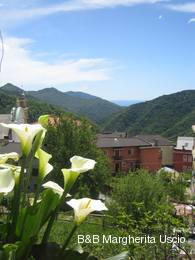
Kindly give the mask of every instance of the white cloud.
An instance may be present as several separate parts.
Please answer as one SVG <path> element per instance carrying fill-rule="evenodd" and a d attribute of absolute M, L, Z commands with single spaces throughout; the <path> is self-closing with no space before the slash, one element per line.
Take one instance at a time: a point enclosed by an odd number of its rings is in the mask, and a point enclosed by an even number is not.
<path fill-rule="evenodd" d="M 71 0 L 65 2 L 53 5 L 30 8 L 12 9 L 5 9 L 1 11 L 0 12 L 0 19 L 5 21 L 10 20 L 22 20 L 27 19 L 44 16 L 50 15 L 62 12 L 67 12 L 74 11 L 95 9 L 104 8 L 111 8 L 119 6 L 131 6 L 143 4 L 153 4 L 163 2 L 161 1 L 163 0 Z"/>
<path fill-rule="evenodd" d="M 188 3 L 180 4 L 173 4 L 167 5 L 168 8 L 172 10 L 180 12 L 193 13 L 195 12 L 195 3 L 189 2 Z"/>
<path fill-rule="evenodd" d="M 195 22 L 195 18 L 190 18 L 192 19 L 189 19 L 188 23 L 190 24 L 191 23 Z"/>
<path fill-rule="evenodd" d="M 101 58 L 88 58 L 69 60 L 58 61 L 57 63 L 51 64 L 31 57 L 31 52 L 27 49 L 27 45 L 33 42 L 29 39 L 7 38 L 5 40 L 5 53 L 3 62 L 2 67 L 2 71 L 0 75 L 0 86 L 8 82 L 18 85 L 24 84 L 24 87 L 28 88 L 37 87 L 51 86 L 52 85 L 56 86 L 68 83 L 78 82 L 95 81 L 99 81 L 108 80 L 111 69 L 111 63 L 105 59 Z"/>

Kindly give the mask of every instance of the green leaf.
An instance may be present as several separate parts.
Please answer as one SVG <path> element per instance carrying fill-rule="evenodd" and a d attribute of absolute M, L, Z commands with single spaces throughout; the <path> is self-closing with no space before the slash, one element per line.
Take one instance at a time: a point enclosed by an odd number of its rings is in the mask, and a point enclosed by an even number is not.
<path fill-rule="evenodd" d="M 42 198 L 41 202 L 37 203 L 35 207 L 30 207 L 26 209 L 22 209 L 20 214 L 18 223 L 17 224 L 17 235 L 22 242 L 20 248 L 19 246 L 18 254 L 21 258 L 26 250 L 30 248 L 36 241 L 39 232 L 42 227 L 46 222 L 51 214 L 56 208 L 60 202 L 60 196 L 49 189 L 48 189 L 42 192 Z"/>
<path fill-rule="evenodd" d="M 41 245 L 43 244 L 38 245 L 34 245 L 32 249 L 32 254 L 35 258 L 37 260 L 75 260 L 98 260 L 98 258 L 90 255 L 88 252 L 79 253 L 79 252 L 71 250 L 68 250 L 63 253 L 62 254 L 60 245 L 54 243 L 48 243 L 45 245 Z"/>
<path fill-rule="evenodd" d="M 1 258 L 0 259 L 3 260 L 15 260 L 16 258 L 16 253 L 18 246 L 19 245 L 13 244 L 5 244 L 3 247 L 3 253 Z"/>
<path fill-rule="evenodd" d="M 47 128 L 49 119 L 49 115 L 43 115 L 38 118 L 38 123 L 42 125 L 43 127 Z"/>
<path fill-rule="evenodd" d="M 60 260 L 60 249 L 61 249 L 59 244 L 55 243 L 48 243 L 46 244 L 42 244 L 34 245 L 32 248 L 32 254 L 36 260 L 53 260 L 58 259 Z"/>

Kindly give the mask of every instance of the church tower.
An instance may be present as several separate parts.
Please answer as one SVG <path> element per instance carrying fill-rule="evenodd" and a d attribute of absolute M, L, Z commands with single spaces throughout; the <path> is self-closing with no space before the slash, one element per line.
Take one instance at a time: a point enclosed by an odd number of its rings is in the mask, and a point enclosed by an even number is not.
<path fill-rule="evenodd" d="M 28 119 L 28 110 L 27 103 L 24 91 L 23 93 L 18 96 L 16 104 L 16 109 L 19 108 L 21 108 L 23 110 L 24 116 L 23 121 L 24 119 L 24 123 L 27 123 Z"/>

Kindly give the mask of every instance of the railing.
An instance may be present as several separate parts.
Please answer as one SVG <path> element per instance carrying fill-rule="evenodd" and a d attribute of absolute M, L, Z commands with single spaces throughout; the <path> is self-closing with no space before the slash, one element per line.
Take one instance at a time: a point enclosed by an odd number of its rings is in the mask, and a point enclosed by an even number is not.
<path fill-rule="evenodd" d="M 114 157 L 113 155 L 113 160 L 122 160 L 124 158 L 121 156 L 115 155 Z"/>

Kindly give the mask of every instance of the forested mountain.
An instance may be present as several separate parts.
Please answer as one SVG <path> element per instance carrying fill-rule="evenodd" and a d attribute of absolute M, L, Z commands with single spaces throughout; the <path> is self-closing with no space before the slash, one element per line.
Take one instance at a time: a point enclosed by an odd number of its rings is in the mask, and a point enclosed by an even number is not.
<path fill-rule="evenodd" d="M 195 124 L 195 90 L 186 90 L 188 91 L 183 91 L 173 94 L 168 95 L 164 95 L 153 100 L 129 106 L 128 108 L 109 119 L 104 126 L 104 130 L 115 130 L 122 131 L 126 130 L 130 135 L 143 134 L 160 134 L 168 137 L 174 139 L 179 135 L 193 135 L 191 128 L 192 124 Z"/>
<path fill-rule="evenodd" d="M 106 118 L 110 117 L 113 114 L 118 112 L 122 110 L 123 109 L 119 106 L 106 100 L 85 93 L 79 92 L 62 92 L 54 88 L 47 88 L 37 91 L 29 91 L 28 94 L 40 100 L 45 101 L 51 104 L 59 106 L 65 110 L 66 111 L 72 112 L 76 114 L 88 117 L 91 120 L 96 123 L 100 122 Z"/>
<path fill-rule="evenodd" d="M 28 109 L 29 122 L 35 122 L 41 114 L 48 114 L 57 115 L 65 111 L 57 107 L 52 105 L 45 102 L 40 102 L 42 101 L 37 100 L 33 97 L 27 95 L 26 97 L 27 99 L 29 110 Z M 4 88 L 0 88 L 0 114 L 8 114 L 11 112 L 11 108 L 15 106 L 16 106 L 16 98 L 19 94 L 23 92 L 20 88 L 14 88 L 13 85 L 8 85 L 8 90 L 4 91 L 6 90 Z"/>
<path fill-rule="evenodd" d="M 98 97 L 82 92 L 78 91 L 74 92 L 76 91 L 67 91 L 69 92 L 64 92 L 65 94 L 75 97 L 79 97 L 80 98 L 89 100 L 90 99 L 95 99 Z"/>
<path fill-rule="evenodd" d="M 92 122 L 99 123 L 103 121 L 112 115 L 122 110 L 121 107 L 113 103 L 95 96 L 87 94 L 88 93 L 70 91 L 66 92 L 62 92 L 54 88 L 46 88 L 41 90 L 35 91 L 25 91 L 25 94 L 30 103 L 34 102 L 34 103 L 38 102 L 38 106 L 33 106 L 33 110 L 39 107 L 42 112 L 44 107 L 49 111 L 53 109 L 56 110 L 61 110 L 67 112 L 73 113 L 80 116 L 85 116 L 91 120 Z M 11 97 L 16 96 L 24 92 L 22 89 L 9 83 L 0 88 L 0 89 L 4 94 L 8 94 Z M 46 105 L 42 106 L 43 102 Z"/>
<path fill-rule="evenodd" d="M 144 134 L 159 134 L 174 139 L 180 135 L 192 135 L 191 125 L 195 123 L 195 90 L 188 90 L 168 95 L 164 95 L 152 100 L 132 105 L 126 108 L 122 108 L 110 102 L 94 96 L 81 92 L 62 92 L 54 88 L 47 88 L 42 90 L 25 92 L 28 101 L 29 111 L 29 117 L 31 122 L 37 119 L 39 115 L 47 113 L 52 114 L 58 114 L 65 111 L 74 113 L 77 115 L 84 115 L 96 123 L 103 124 L 103 131 L 127 131 L 129 135 Z M 0 88 L 0 113 L 9 113 L 11 108 L 15 105 L 17 95 L 21 94 L 23 90 L 11 84 L 7 84 Z"/>

